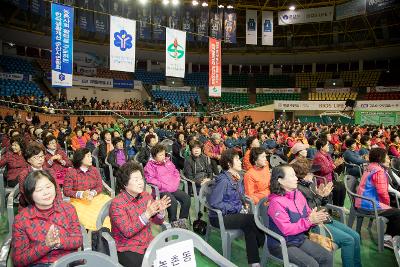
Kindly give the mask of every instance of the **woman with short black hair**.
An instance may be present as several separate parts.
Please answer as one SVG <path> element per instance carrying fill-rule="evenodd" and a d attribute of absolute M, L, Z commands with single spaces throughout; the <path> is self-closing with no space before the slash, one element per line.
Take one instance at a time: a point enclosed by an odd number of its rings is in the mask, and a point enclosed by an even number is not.
<path fill-rule="evenodd" d="M 57 142 L 57 138 L 52 135 L 48 135 L 44 140 L 43 144 L 46 148 L 45 161 L 45 166 L 50 169 L 52 169 L 56 180 L 59 185 L 63 185 L 66 173 L 68 168 L 73 166 L 68 157 L 63 150 L 57 147 L 58 143 Z"/>
<path fill-rule="evenodd" d="M 26 178 L 23 185 L 26 199 L 30 205 L 23 209 L 16 215 L 13 226 L 12 239 L 12 257 L 14 266 L 49 266 L 54 262 L 66 255 L 75 251 L 82 246 L 82 234 L 80 230 L 80 224 L 75 210 L 71 204 L 64 202 L 56 201 L 57 197 L 57 184 L 52 176 L 47 171 L 32 171 Z"/>
<path fill-rule="evenodd" d="M 109 212 L 111 223 L 111 232 L 116 244 L 118 255 L 119 263 L 125 266 L 141 266 L 144 254 L 151 241 L 153 238 L 151 230 L 151 223 L 158 224 L 162 224 L 164 219 L 165 209 L 169 207 L 170 203 L 169 197 L 165 196 L 160 200 L 154 200 L 150 194 L 145 191 L 145 185 L 143 173 L 141 165 L 130 160 L 119 169 L 119 174 L 116 181 L 120 192 L 112 201 Z"/>
<path fill-rule="evenodd" d="M 5 177 L 7 180 L 7 187 L 15 187 L 18 183 L 18 178 L 20 174 L 21 170 L 26 169 L 27 163 L 23 156 L 23 152 L 25 149 L 25 144 L 23 140 L 22 140 L 20 136 L 16 136 L 11 138 L 10 142 L 10 146 L 8 150 L 1 156 L 0 163 L 0 168 L 7 167 L 7 171 L 5 173 Z"/>
<path fill-rule="evenodd" d="M 70 197 L 71 199 L 71 203 L 76 209 L 81 222 L 86 229 L 93 230 L 97 230 L 96 223 L 97 216 L 104 205 L 110 198 L 109 196 L 102 193 L 103 189 L 103 183 L 99 172 L 96 167 L 92 166 L 92 159 L 91 152 L 86 148 L 76 150 L 72 160 L 74 168 L 68 169 L 65 179 L 63 188 L 65 196 Z"/>
<path fill-rule="evenodd" d="M 260 261 L 258 248 L 264 244 L 265 238 L 264 234 L 258 229 L 255 223 L 253 214 L 248 214 L 248 205 L 243 202 L 244 193 L 243 182 L 242 184 L 240 173 L 242 169 L 242 165 L 237 151 L 233 149 L 229 149 L 222 152 L 220 160 L 220 163 L 223 170 L 215 180 L 215 184 L 207 200 L 210 206 L 221 211 L 223 216 L 224 224 L 227 229 L 240 229 L 244 232 L 246 244 L 247 259 L 250 266 L 260 267 Z M 220 227 L 216 212 L 210 211 L 209 216 L 210 223 L 216 227 Z"/>

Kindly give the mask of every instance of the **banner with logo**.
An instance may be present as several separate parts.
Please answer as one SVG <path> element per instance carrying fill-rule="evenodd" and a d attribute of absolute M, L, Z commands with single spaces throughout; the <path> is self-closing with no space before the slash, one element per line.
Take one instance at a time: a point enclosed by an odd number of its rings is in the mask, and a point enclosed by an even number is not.
<path fill-rule="evenodd" d="M 286 25 L 297 24 L 317 22 L 333 21 L 334 8 L 332 5 L 327 7 L 315 8 L 306 9 L 302 9 L 291 11 L 290 10 L 278 12 L 278 25 Z"/>
<path fill-rule="evenodd" d="M 192 34 L 194 31 L 194 21 L 195 23 L 193 11 L 194 10 L 190 7 L 192 6 L 187 6 L 184 11 L 184 13 L 182 16 L 182 30 L 187 32 L 187 40 L 191 42 L 195 41 L 194 40 L 194 35 Z"/>
<path fill-rule="evenodd" d="M 222 39 L 222 35 L 223 17 L 223 9 L 214 9 L 210 11 L 210 35 L 212 38 L 221 39 Z"/>
<path fill-rule="evenodd" d="M 130 80 L 118 80 L 114 79 L 113 82 L 113 87 L 116 88 L 123 88 L 130 89 L 134 88 L 134 81 Z"/>
<path fill-rule="evenodd" d="M 276 94 L 277 93 L 286 93 L 284 94 L 293 93 L 299 93 L 301 92 L 301 88 L 256 88 L 256 93 L 267 94 L 272 93 Z"/>
<path fill-rule="evenodd" d="M 88 67 L 77 65 L 77 73 L 84 76 L 90 76 L 88 77 L 95 76 L 96 76 L 97 72 L 97 68 L 92 67 Z"/>
<path fill-rule="evenodd" d="M 378 86 L 374 87 L 367 87 L 367 92 L 399 92 L 400 90 L 400 86 Z"/>
<path fill-rule="evenodd" d="M 25 74 L 13 73 L 0 73 L 0 80 L 19 80 L 32 81 L 32 75 Z"/>
<path fill-rule="evenodd" d="M 184 78 L 185 74 L 185 67 L 186 45 L 186 32 L 181 31 L 168 28 L 166 28 L 166 76 Z"/>
<path fill-rule="evenodd" d="M 106 64 L 106 62 L 105 58 L 98 56 L 97 54 L 85 52 L 74 52 L 73 57 L 74 64 L 75 63 L 78 65 L 86 67 L 94 67 L 101 66 Z"/>
<path fill-rule="evenodd" d="M 262 11 L 262 45 L 266 45 L 273 46 L 273 12 L 271 11 Z"/>
<path fill-rule="evenodd" d="M 235 44 L 236 42 L 236 33 L 237 17 L 236 12 L 232 9 L 226 9 L 224 15 L 224 42 L 226 43 L 230 43 Z"/>
<path fill-rule="evenodd" d="M 357 100 L 355 109 L 358 110 L 379 111 L 400 111 L 400 101 L 396 100 L 381 100 L 375 101 L 377 100 L 372 101 L 370 100 L 368 101 L 358 101 Z"/>
<path fill-rule="evenodd" d="M 137 15 L 138 20 L 139 24 L 138 34 L 138 38 L 146 40 L 149 40 L 151 37 L 151 10 L 149 5 L 137 9 L 138 14 Z"/>
<path fill-rule="evenodd" d="M 237 93 L 247 93 L 248 91 L 248 89 L 246 88 L 222 88 L 221 92 L 222 90 L 222 92 Z"/>
<path fill-rule="evenodd" d="M 209 38 L 209 96 L 212 97 L 221 97 L 221 87 L 222 83 L 221 76 L 221 40 L 218 40 L 214 38 Z"/>
<path fill-rule="evenodd" d="M 400 122 L 400 113 L 398 112 L 373 111 L 372 112 L 368 111 L 356 111 L 355 114 L 355 122 L 356 124 L 365 125 L 381 125 L 379 124 L 388 125 L 398 125 Z"/>
<path fill-rule="evenodd" d="M 110 18 L 111 22 L 110 33 L 110 70 L 116 70 L 130 72 L 135 72 L 135 57 L 136 35 L 136 21 L 119 17 L 111 16 Z"/>
<path fill-rule="evenodd" d="M 258 45 L 257 44 L 257 10 L 246 10 L 246 44 Z"/>
<path fill-rule="evenodd" d="M 51 26 L 52 35 L 51 39 L 52 49 L 51 57 L 52 75 L 52 86 L 68 87 L 72 86 L 73 62 L 73 39 L 74 17 L 74 11 L 73 7 L 66 6 L 52 3 L 51 6 Z"/>
<path fill-rule="evenodd" d="M 197 18 L 197 40 L 202 42 L 206 42 L 208 41 L 208 37 L 209 17 L 209 12 L 208 8 L 200 8 L 198 12 L 199 12 Z"/>
<path fill-rule="evenodd" d="M 314 89 L 319 93 L 319 92 L 323 93 L 327 92 L 325 93 L 347 93 L 351 92 L 351 88 L 347 87 L 343 88 L 318 88 Z"/>
<path fill-rule="evenodd" d="M 152 90 L 172 91 L 183 91 L 187 92 L 194 91 L 192 87 L 188 86 L 178 87 L 173 87 L 162 85 L 152 85 Z"/>
<path fill-rule="evenodd" d="M 368 13 L 372 13 L 380 11 L 390 7 L 395 4 L 396 4 L 396 0 L 367 0 L 366 9 Z"/>
<path fill-rule="evenodd" d="M 76 86 L 85 86 L 94 87 L 109 88 L 113 88 L 113 79 L 103 78 L 93 77 L 89 77 L 74 75 L 73 80 L 73 85 Z"/>
<path fill-rule="evenodd" d="M 153 17 L 152 16 L 153 22 L 153 34 L 152 32 L 153 39 L 158 41 L 165 40 L 165 28 L 162 26 L 165 25 L 166 16 L 165 13 L 161 7 L 157 5 L 153 5 L 152 13 Z"/>
<path fill-rule="evenodd" d="M 339 5 L 336 6 L 336 16 L 335 14 L 336 20 L 339 20 L 349 18 L 355 16 L 362 15 L 366 13 L 366 0 L 354 0 L 349 2 Z"/>
<path fill-rule="evenodd" d="M 77 11 L 77 15 L 78 19 L 77 23 L 80 29 L 80 31 L 93 32 L 95 31 L 94 26 L 93 16 L 93 12 L 88 11 L 86 10 L 78 9 Z M 77 2 L 78 6 L 83 8 L 86 9 L 93 9 L 92 2 L 88 0 L 78 0 Z"/>
<path fill-rule="evenodd" d="M 44 0 L 31 0 L 30 10 L 32 14 L 38 15 L 41 16 L 45 16 L 45 5 Z"/>
<path fill-rule="evenodd" d="M 173 8 L 168 10 L 169 12 L 167 22 L 167 27 L 171 28 L 172 29 L 179 29 L 181 28 L 180 23 L 180 13 L 178 8 Z"/>
<path fill-rule="evenodd" d="M 110 14 L 116 16 L 122 16 L 122 11 L 123 5 L 122 1 L 118 0 L 109 0 L 110 6 Z"/>
<path fill-rule="evenodd" d="M 345 101 L 287 101 L 275 100 L 274 103 L 274 109 L 279 110 L 309 110 L 330 111 L 341 111 L 345 109 Z"/>
<path fill-rule="evenodd" d="M 99 12 L 94 12 L 93 17 L 94 15 L 94 23 L 95 31 L 96 33 L 104 36 L 109 33 L 109 16 L 101 13 L 108 13 L 109 9 L 108 2 L 104 0 L 97 0 L 95 5 L 94 6 L 94 10 Z"/>

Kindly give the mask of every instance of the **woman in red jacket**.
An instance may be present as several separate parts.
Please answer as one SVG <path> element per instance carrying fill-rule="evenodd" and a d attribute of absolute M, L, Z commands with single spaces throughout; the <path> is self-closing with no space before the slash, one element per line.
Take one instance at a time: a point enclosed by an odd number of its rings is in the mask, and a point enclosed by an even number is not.
<path fill-rule="evenodd" d="M 27 163 L 24 158 L 22 151 L 25 150 L 25 145 L 20 136 L 16 136 L 11 138 L 10 143 L 11 145 L 9 150 L 1 157 L 0 164 L 0 168 L 7 167 L 6 177 L 7 179 L 7 187 L 15 187 L 18 183 L 18 177 L 23 169 L 26 169 Z"/>
<path fill-rule="evenodd" d="M 59 185 L 63 185 L 66 173 L 68 168 L 73 166 L 71 162 L 63 150 L 57 147 L 58 143 L 56 137 L 52 135 L 45 138 L 43 143 L 46 148 L 45 161 L 45 167 L 52 169 L 55 175 L 56 180 Z"/>
<path fill-rule="evenodd" d="M 12 234 L 12 255 L 14 266 L 49 266 L 63 256 L 76 251 L 82 244 L 82 236 L 79 221 L 75 209 L 68 203 L 56 201 L 56 183 L 53 177 L 47 171 L 32 171 L 26 178 L 24 184 L 25 197 L 28 200 L 29 206 L 21 210 L 19 214 L 15 217 Z"/>
<path fill-rule="evenodd" d="M 159 200 L 154 200 L 148 192 L 144 191 L 145 185 L 141 166 L 133 161 L 129 161 L 119 169 L 119 174 L 117 178 L 117 185 L 121 191 L 117 197 L 113 199 L 109 211 L 112 229 L 112 235 L 116 243 L 118 253 L 119 263 L 125 266 L 141 266 L 144 254 L 148 246 L 153 238 L 151 230 L 151 223 L 158 224 L 162 224 L 165 216 L 165 209 L 170 206 L 170 198 L 166 196 Z"/>

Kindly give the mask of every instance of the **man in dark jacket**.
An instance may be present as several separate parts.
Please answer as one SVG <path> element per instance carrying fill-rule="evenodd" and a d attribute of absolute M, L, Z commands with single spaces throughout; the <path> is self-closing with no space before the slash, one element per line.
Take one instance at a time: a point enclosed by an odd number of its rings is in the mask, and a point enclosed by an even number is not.
<path fill-rule="evenodd" d="M 361 177 L 363 173 L 360 173 L 360 169 L 361 167 L 362 169 L 362 164 L 369 162 L 368 161 L 362 157 L 360 155 L 358 151 L 355 151 L 356 147 L 356 143 L 355 139 L 349 138 L 351 139 L 346 140 L 345 144 L 348 149 L 344 152 L 343 157 L 346 163 L 349 163 L 354 164 L 360 166 L 360 168 L 353 166 L 346 164 L 347 172 L 347 174 L 351 175 L 355 177 Z"/>
<path fill-rule="evenodd" d="M 151 149 L 157 142 L 156 136 L 152 134 L 148 134 L 145 139 L 146 146 L 141 149 L 137 157 L 137 161 L 143 165 L 144 168 L 150 158 L 151 153 L 150 152 Z"/>

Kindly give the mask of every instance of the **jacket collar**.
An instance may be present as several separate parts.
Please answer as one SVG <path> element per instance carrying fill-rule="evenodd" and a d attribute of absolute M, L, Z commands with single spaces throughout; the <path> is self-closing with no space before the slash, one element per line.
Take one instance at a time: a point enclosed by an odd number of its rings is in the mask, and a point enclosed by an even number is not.
<path fill-rule="evenodd" d="M 40 210 L 34 205 L 30 205 L 29 208 L 28 217 L 34 219 L 32 218 L 37 218 L 48 219 L 48 215 L 50 215 L 45 211 L 43 212 Z M 56 195 L 53 203 L 53 207 L 50 209 L 53 210 L 49 213 L 51 214 L 55 213 L 53 212 L 61 213 L 62 211 L 60 204 L 59 204 L 56 199 L 57 197 Z"/>

